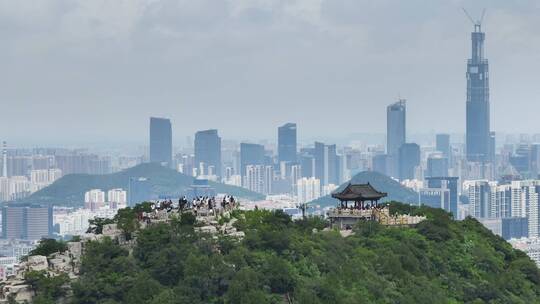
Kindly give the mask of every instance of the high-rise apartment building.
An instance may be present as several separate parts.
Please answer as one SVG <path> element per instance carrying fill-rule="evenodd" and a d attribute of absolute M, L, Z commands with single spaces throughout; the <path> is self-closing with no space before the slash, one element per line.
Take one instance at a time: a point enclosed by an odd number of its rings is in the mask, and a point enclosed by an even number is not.
<path fill-rule="evenodd" d="M 477 180 L 472 183 L 468 188 L 469 203 L 471 207 L 471 215 L 476 218 L 490 218 L 491 210 L 491 190 L 489 182 L 486 180 Z"/>
<path fill-rule="evenodd" d="M 272 184 L 274 179 L 273 168 L 272 166 L 256 165 L 247 165 L 246 168 L 244 187 L 252 191 L 267 195 L 272 193 Z"/>
<path fill-rule="evenodd" d="M 108 190 L 107 195 L 107 202 L 109 203 L 109 207 L 112 209 L 118 209 L 120 205 L 121 206 L 125 206 L 127 203 L 127 191 L 124 190 L 120 188 L 116 188 L 118 189 L 114 189 Z"/>
<path fill-rule="evenodd" d="M 104 206 L 105 202 L 105 192 L 99 189 L 93 189 L 91 190 L 86 192 L 85 195 L 85 209 L 96 210 Z"/>
<path fill-rule="evenodd" d="M 313 177 L 309 178 L 305 178 L 298 179 L 297 184 L 297 196 L 298 202 L 303 203 L 309 202 L 318 198 L 321 196 L 321 187 L 320 180 Z"/>

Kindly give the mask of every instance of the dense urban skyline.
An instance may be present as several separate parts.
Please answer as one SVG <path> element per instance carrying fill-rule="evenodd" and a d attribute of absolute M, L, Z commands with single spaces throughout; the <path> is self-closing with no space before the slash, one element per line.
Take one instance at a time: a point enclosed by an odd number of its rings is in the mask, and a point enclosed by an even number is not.
<path fill-rule="evenodd" d="M 120 3 L 46 1 L 36 5 L 13 2 L 1 4 L 2 31 L 7 47 L 1 51 L 2 81 L 5 85 L 0 97 L 4 106 L 0 123 L 0 136 L 10 141 L 25 140 L 123 140 L 144 141 L 139 135 L 146 133 L 144 121 L 150 116 L 169 117 L 177 136 L 191 135 L 197 130 L 216 128 L 227 138 L 274 137 L 274 127 L 291 120 L 299 124 L 303 136 L 336 136 L 353 133 L 385 133 L 385 106 L 400 96 L 408 100 L 410 132 L 465 132 L 464 61 L 469 57 L 471 24 L 460 9 L 466 6 L 475 18 L 487 7 L 483 29 L 490 38 L 485 42 L 491 64 L 492 130 L 499 132 L 535 132 L 535 114 L 540 106 L 534 101 L 538 93 L 534 74 L 540 68 L 538 34 L 538 2 L 529 0 L 510 4 L 506 1 L 432 1 L 428 4 L 415 1 L 379 1 L 375 4 L 367 1 L 225 2 L 217 6 L 209 2 L 159 2 L 133 1 Z"/>

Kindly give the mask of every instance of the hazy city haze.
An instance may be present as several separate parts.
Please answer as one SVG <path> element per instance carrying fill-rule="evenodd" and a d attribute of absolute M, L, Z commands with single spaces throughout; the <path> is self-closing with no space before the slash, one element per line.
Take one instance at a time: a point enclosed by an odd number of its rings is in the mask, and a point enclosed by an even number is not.
<path fill-rule="evenodd" d="M 465 132 L 465 64 L 470 55 L 470 33 L 474 28 L 460 9 L 465 6 L 476 19 L 486 7 L 487 15 L 482 29 L 486 32 L 486 57 L 490 60 L 491 129 L 498 132 L 538 132 L 540 49 L 540 2 L 532 0 L 514 1 L 389 1 L 325 0 L 285 1 L 200 1 L 0 1 L 0 33 L 3 43 L 0 53 L 1 109 L 0 138 L 11 140 L 65 140 L 94 141 L 116 139 L 146 141 L 149 116 L 167 117 L 171 119 L 175 143 L 198 130 L 217 128 L 223 137 L 256 138 L 275 137 L 275 127 L 289 121 L 298 122 L 299 136 L 328 136 L 358 132 L 386 132 L 386 106 L 401 97 L 407 99 L 407 126 L 411 132 L 435 131 Z"/>

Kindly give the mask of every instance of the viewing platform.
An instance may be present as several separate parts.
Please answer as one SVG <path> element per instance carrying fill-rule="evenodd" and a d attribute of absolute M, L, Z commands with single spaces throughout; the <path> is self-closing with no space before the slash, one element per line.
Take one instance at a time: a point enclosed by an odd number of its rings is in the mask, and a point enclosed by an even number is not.
<path fill-rule="evenodd" d="M 375 221 L 386 226 L 408 226 L 415 225 L 426 218 L 422 216 L 400 215 L 391 215 L 388 207 L 377 202 L 388 194 L 380 192 L 375 189 L 369 184 L 350 184 L 341 191 L 332 194 L 333 197 L 339 200 L 339 205 L 335 208 L 330 210 L 327 214 L 332 227 L 342 230 L 350 230 L 359 221 Z M 348 204 L 352 202 L 355 204 Z"/>

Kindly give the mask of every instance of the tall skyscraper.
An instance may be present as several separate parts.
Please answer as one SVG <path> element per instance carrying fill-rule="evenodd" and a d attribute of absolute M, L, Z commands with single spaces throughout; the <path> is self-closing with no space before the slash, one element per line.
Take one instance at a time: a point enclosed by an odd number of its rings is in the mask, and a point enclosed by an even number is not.
<path fill-rule="evenodd" d="M 495 163 L 496 159 L 495 155 L 496 153 L 496 133 L 492 131 L 490 132 L 489 141 L 489 162 L 494 163 Z"/>
<path fill-rule="evenodd" d="M 300 162 L 302 173 L 301 171 L 301 176 L 304 177 L 314 177 L 315 167 L 315 160 L 313 156 L 308 154 L 304 154 L 300 156 Z"/>
<path fill-rule="evenodd" d="M 278 128 L 278 158 L 279 162 L 297 162 L 297 127 L 295 123 L 288 123 Z"/>
<path fill-rule="evenodd" d="M 172 131 L 171 124 L 169 119 L 150 117 L 150 162 L 154 162 L 159 163 L 165 165 L 169 167 L 172 166 Z"/>
<path fill-rule="evenodd" d="M 315 142 L 314 156 L 315 166 L 315 177 L 321 181 L 321 186 L 325 186 L 331 184 L 337 185 L 339 183 L 338 166 L 338 161 L 336 151 L 336 145 L 326 145 L 323 143 Z"/>
<path fill-rule="evenodd" d="M 489 73 L 488 60 L 484 58 L 484 46 L 485 34 L 481 30 L 481 25 L 479 21 L 474 24 L 474 32 L 471 33 L 472 45 L 472 54 L 467 63 L 467 74 L 466 72 L 467 84 L 466 117 L 466 150 L 467 160 L 477 162 L 486 162 L 490 161 L 490 117 L 489 90 Z"/>
<path fill-rule="evenodd" d="M 399 149 L 399 180 L 411 179 L 415 179 L 415 173 L 416 167 L 420 165 L 420 148 L 418 144 L 414 143 L 404 143 Z"/>
<path fill-rule="evenodd" d="M 387 147 L 388 163 L 387 174 L 396 177 L 399 173 L 399 149 L 406 141 L 406 100 L 400 99 L 399 101 L 388 106 L 387 107 Z"/>
<path fill-rule="evenodd" d="M 442 153 L 445 158 L 450 159 L 451 152 L 450 139 L 450 135 L 448 134 L 436 134 L 436 150 Z"/>
<path fill-rule="evenodd" d="M 215 129 L 209 129 L 211 130 L 198 131 L 195 135 L 194 145 L 195 155 L 195 167 L 200 167 L 202 162 L 204 165 L 204 167 L 208 168 L 212 166 L 214 168 L 213 172 L 218 176 L 221 176 L 221 139 L 218 135 L 218 131 Z"/>
<path fill-rule="evenodd" d="M 2 158 L 3 162 L 2 163 L 2 177 L 8 178 L 7 171 L 7 144 L 5 140 L 3 143 Z"/>
<path fill-rule="evenodd" d="M 240 148 L 241 175 L 244 176 L 246 175 L 246 166 L 251 165 L 264 165 L 265 161 L 265 153 L 263 145 L 247 143 L 241 143 Z"/>

